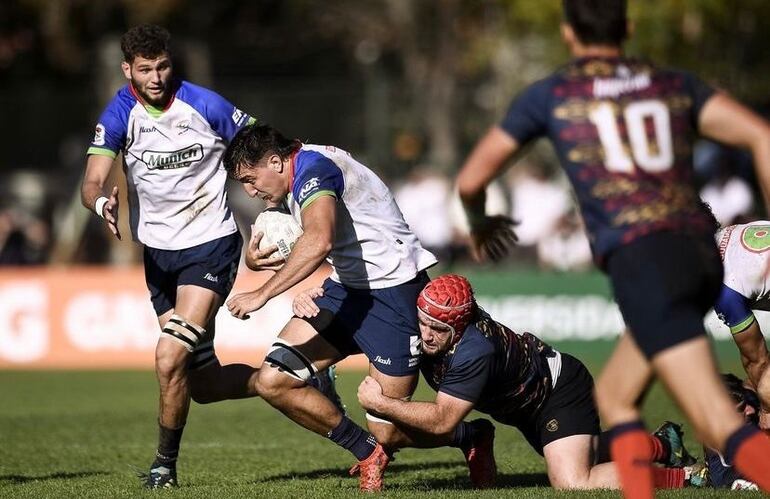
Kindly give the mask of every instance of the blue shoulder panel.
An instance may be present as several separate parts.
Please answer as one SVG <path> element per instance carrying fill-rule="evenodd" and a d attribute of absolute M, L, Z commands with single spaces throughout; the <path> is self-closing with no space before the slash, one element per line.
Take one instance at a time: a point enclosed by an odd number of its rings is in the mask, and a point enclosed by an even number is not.
<path fill-rule="evenodd" d="M 729 327 L 732 334 L 737 334 L 743 331 L 751 325 L 755 320 L 754 314 L 749 306 L 749 299 L 725 285 L 723 285 L 714 308 L 719 318 Z"/>
<path fill-rule="evenodd" d="M 344 180 L 341 169 L 330 159 L 315 151 L 306 151 L 300 150 L 295 157 L 295 166 L 294 179 L 292 187 L 292 195 L 302 209 L 310 205 L 314 200 L 323 195 L 330 195 L 338 199 L 342 197 L 344 190 Z"/>
<path fill-rule="evenodd" d="M 520 146 L 525 144 L 545 134 L 547 130 L 547 125 L 551 111 L 551 93 L 556 76 L 552 76 L 532 84 L 513 100 L 499 126 L 515 139 Z"/>
<path fill-rule="evenodd" d="M 96 126 L 94 137 L 86 154 L 106 155 L 114 158 L 125 145 L 129 115 L 137 102 L 127 85 L 119 90 L 103 111 Z"/>
<path fill-rule="evenodd" d="M 228 143 L 242 127 L 252 122 L 253 118 L 236 107 L 217 93 L 205 88 L 183 80 L 175 97 L 191 106 L 205 118 L 216 133 Z"/>

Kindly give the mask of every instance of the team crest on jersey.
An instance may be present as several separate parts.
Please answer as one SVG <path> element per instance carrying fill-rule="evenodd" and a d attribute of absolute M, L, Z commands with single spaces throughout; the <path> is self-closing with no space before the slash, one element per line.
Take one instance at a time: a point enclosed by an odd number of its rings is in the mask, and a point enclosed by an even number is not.
<path fill-rule="evenodd" d="M 173 125 L 174 127 L 177 131 L 177 135 L 181 135 L 191 130 L 191 121 L 189 120 L 182 120 L 178 122 L 177 122 Z"/>
<path fill-rule="evenodd" d="M 234 123 L 240 127 L 241 123 L 245 117 L 245 113 L 237 108 L 234 108 L 234 110 L 232 116 L 231 116 Z"/>
<path fill-rule="evenodd" d="M 95 126 L 95 132 L 93 140 L 93 144 L 99 146 L 105 145 L 105 127 L 100 123 Z"/>
<path fill-rule="evenodd" d="M 309 193 L 320 186 L 320 182 L 318 177 L 313 177 L 304 184 L 301 189 L 299 193 L 298 200 L 301 204 Z"/>
<path fill-rule="evenodd" d="M 179 150 L 169 152 L 163 151 L 143 151 L 141 159 L 151 170 L 156 169 L 162 170 L 184 168 L 189 167 L 190 165 L 203 159 L 203 148 L 201 144 L 195 144 Z"/>

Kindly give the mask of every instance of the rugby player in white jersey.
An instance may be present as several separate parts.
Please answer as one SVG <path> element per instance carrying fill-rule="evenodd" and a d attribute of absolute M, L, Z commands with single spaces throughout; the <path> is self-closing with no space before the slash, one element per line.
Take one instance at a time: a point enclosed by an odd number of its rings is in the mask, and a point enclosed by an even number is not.
<path fill-rule="evenodd" d="M 320 310 L 316 317 L 290 319 L 265 359 L 258 378 L 259 395 L 303 427 L 329 438 L 354 454 L 359 462 L 350 472 L 360 472 L 359 488 L 366 491 L 381 490 L 384 470 L 390 459 L 388 450 L 404 446 L 407 437 L 388 422 L 367 413 L 369 433 L 349 419 L 307 382 L 314 372 L 331 365 L 350 355 L 363 352 L 370 361 L 369 373 L 383 388 L 383 392 L 393 398 L 409 398 L 416 387 L 419 366 L 420 342 L 415 302 L 420 291 L 429 280 L 425 269 L 436 263 L 435 257 L 423 248 L 406 223 L 389 190 L 375 174 L 344 151 L 331 146 L 306 145 L 295 139 L 288 139 L 270 126 L 249 125 L 236 134 L 226 152 L 223 160 L 228 173 L 240 182 L 249 195 L 270 202 L 286 200 L 292 214 L 304 230 L 285 263 L 261 288 L 229 298 L 226 305 L 233 315 L 242 318 L 308 276 L 326 259 L 332 265 L 333 273 L 323 284 L 324 294 L 316 302 Z M 255 267 L 273 263 L 256 259 Z"/>
<path fill-rule="evenodd" d="M 719 230 L 716 237 L 724 267 L 723 285 L 718 299 L 714 307 L 720 319 L 728 326 L 739 349 L 743 366 L 760 399 L 759 426 L 767 432 L 770 428 L 770 358 L 764 337 L 759 324 L 754 315 L 753 310 L 770 311 L 770 276 L 767 271 L 770 266 L 770 221 L 763 220 L 746 224 L 732 225 Z"/>
<path fill-rule="evenodd" d="M 121 152 L 127 180 L 132 237 L 143 244 L 146 281 L 162 332 L 156 346 L 155 365 L 160 389 L 158 449 L 149 472 L 142 476 L 147 487 L 154 488 L 175 486 L 177 456 L 191 398 L 200 403 L 253 396 L 257 369 L 242 364 L 220 365 L 214 351 L 214 316 L 230 291 L 238 267 L 242 242 L 227 202 L 225 188 L 226 174 L 221 165 L 221 157 L 229 141 L 241 127 L 255 120 L 212 91 L 174 78 L 167 31 L 157 26 L 147 25 L 132 28 L 120 39 L 124 58 L 122 69 L 129 84 L 120 89 L 101 114 L 88 154 L 86 170 L 81 192 L 83 204 L 104 219 L 111 232 L 120 240 L 118 221 L 118 188 L 105 186 L 115 157 Z"/>

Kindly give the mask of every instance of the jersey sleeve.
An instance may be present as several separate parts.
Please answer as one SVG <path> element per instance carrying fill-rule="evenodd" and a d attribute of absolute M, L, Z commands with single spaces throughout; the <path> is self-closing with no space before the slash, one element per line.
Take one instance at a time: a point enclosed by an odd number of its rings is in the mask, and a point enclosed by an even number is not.
<path fill-rule="evenodd" d="M 317 199 L 322 196 L 327 195 L 340 199 L 344 191 L 344 181 L 341 169 L 329 158 L 315 151 L 301 151 L 295 158 L 295 176 L 292 187 L 292 195 L 302 210 L 309 206 Z"/>
<path fill-rule="evenodd" d="M 438 388 L 438 391 L 475 404 L 479 400 L 488 381 L 492 370 L 492 360 L 491 355 L 482 355 L 474 358 L 466 358 L 464 361 L 452 364 L 445 374 Z"/>
<path fill-rule="evenodd" d="M 203 115 L 213 130 L 224 140 L 229 143 L 238 131 L 245 126 L 254 123 L 256 119 L 236 107 L 222 96 L 215 92 L 205 88 L 185 82 L 185 91 L 182 97 L 199 112 Z"/>
<path fill-rule="evenodd" d="M 504 130 L 521 145 L 546 134 L 546 130 L 549 113 L 550 80 L 541 80 L 528 87 L 512 101 L 499 127 Z"/>
<path fill-rule="evenodd" d="M 756 319 L 749 305 L 749 299 L 727 286 L 723 285 L 714 308 L 719 318 L 729 327 L 732 334 L 737 334 L 747 329 Z"/>
<path fill-rule="evenodd" d="M 128 121 L 131 105 L 125 102 L 119 93 L 108 105 L 101 115 L 95 129 L 94 136 L 87 151 L 87 155 L 102 155 L 115 158 L 125 145 Z"/>
<path fill-rule="evenodd" d="M 713 87 L 709 85 L 693 74 L 688 72 L 684 72 L 683 75 L 685 83 L 685 87 L 692 100 L 692 123 L 696 130 L 698 127 L 698 119 L 703 108 L 706 102 L 713 96 L 716 91 Z"/>

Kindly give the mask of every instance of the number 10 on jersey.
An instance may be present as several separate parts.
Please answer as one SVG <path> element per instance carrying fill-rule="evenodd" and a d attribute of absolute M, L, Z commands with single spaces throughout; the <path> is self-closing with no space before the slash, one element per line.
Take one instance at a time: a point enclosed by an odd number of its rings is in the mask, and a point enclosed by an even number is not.
<path fill-rule="evenodd" d="M 635 165 L 645 171 L 652 173 L 662 172 L 671 168 L 674 160 L 669 110 L 665 104 L 658 100 L 646 100 L 631 103 L 624 107 L 622 117 L 624 122 L 630 148 L 625 145 L 618 126 L 613 103 L 602 102 L 593 107 L 589 113 L 589 120 L 596 126 L 604 152 L 606 170 L 622 173 L 633 173 Z M 646 130 L 647 122 L 652 124 L 656 148 L 649 139 Z"/>

